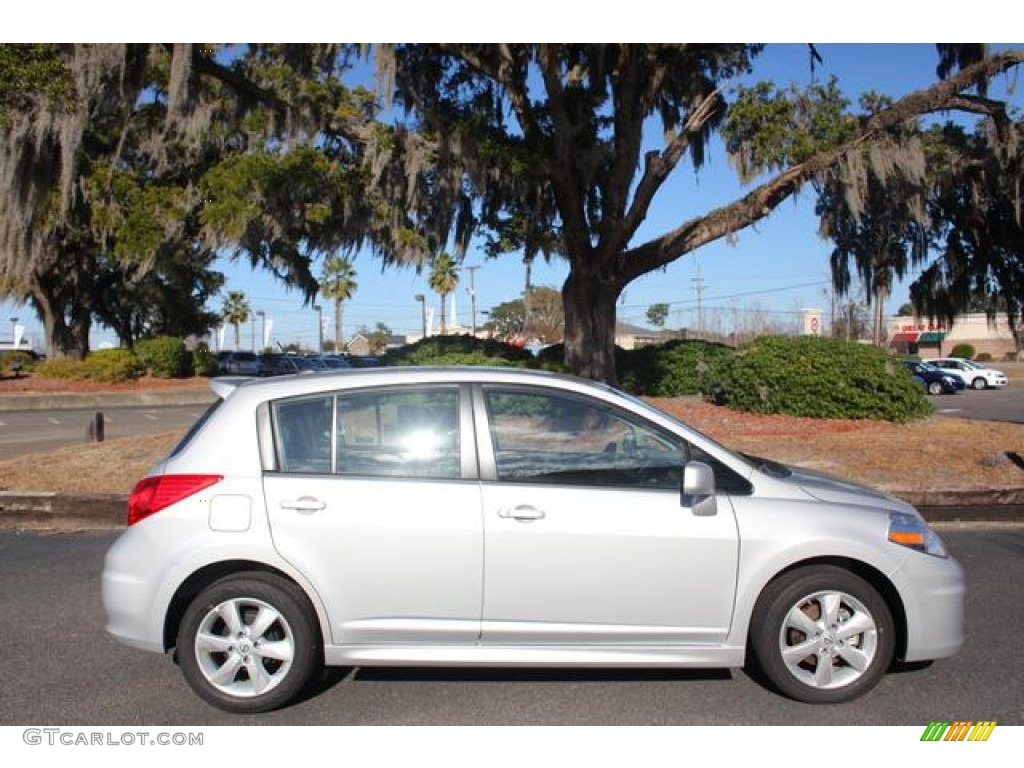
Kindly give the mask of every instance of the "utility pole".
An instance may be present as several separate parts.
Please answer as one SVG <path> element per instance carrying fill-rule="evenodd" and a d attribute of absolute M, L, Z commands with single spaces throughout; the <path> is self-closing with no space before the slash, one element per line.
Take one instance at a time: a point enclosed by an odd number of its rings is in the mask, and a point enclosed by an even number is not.
<path fill-rule="evenodd" d="M 694 288 L 697 298 L 697 327 L 698 339 L 703 335 L 702 295 L 705 287 L 700 267 L 698 262 L 697 267 L 697 276 L 690 279 L 694 284 Z"/>
<path fill-rule="evenodd" d="M 477 336 L 476 313 L 475 272 L 481 267 L 477 266 L 466 267 L 470 278 L 468 291 L 471 302 L 471 331 L 474 338 Z"/>

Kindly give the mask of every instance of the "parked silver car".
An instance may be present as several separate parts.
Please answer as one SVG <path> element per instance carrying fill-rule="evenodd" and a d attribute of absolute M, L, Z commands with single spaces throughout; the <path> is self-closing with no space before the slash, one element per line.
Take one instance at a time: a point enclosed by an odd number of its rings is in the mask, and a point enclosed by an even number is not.
<path fill-rule="evenodd" d="M 964 643 L 963 572 L 911 505 L 847 482 L 736 454 L 647 404 L 601 384 L 519 370 L 381 368 L 256 380 L 213 380 L 221 399 L 162 463 L 138 484 L 129 501 L 128 528 L 108 552 L 102 579 L 108 632 L 124 643 L 157 652 L 173 651 L 189 683 L 204 700 L 229 711 L 258 712 L 282 706 L 297 696 L 320 665 L 719 667 L 756 666 L 782 694 L 811 703 L 851 700 L 876 684 L 896 657 L 910 662 L 952 656 Z"/>

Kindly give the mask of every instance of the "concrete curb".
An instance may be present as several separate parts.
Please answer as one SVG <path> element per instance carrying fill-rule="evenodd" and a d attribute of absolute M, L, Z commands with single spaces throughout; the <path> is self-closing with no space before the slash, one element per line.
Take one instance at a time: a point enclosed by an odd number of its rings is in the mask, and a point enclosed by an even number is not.
<path fill-rule="evenodd" d="M 124 494 L 68 494 L 52 492 L 24 492 L 0 491 L 0 528 L 115 529 L 125 526 L 128 495 Z M 924 494 L 931 497 L 931 503 L 915 505 L 930 523 L 977 522 L 1007 523 L 1024 521 L 1024 491 L 1015 491 L 1016 502 L 993 503 L 988 500 L 995 492 L 974 492 L 947 493 L 941 496 L 942 503 L 935 503 L 941 497 L 938 493 Z M 909 502 L 912 493 L 899 494 Z"/>
<path fill-rule="evenodd" d="M 2 491 L 0 495 L 0 528 L 112 529 L 125 526 L 128 495 L 122 494 L 67 494 L 52 492 L 14 492 Z"/>
<path fill-rule="evenodd" d="M 0 411 L 43 410 L 62 410 L 75 409 L 160 406 L 209 405 L 216 397 L 210 389 L 203 390 L 172 390 L 168 391 L 152 390 L 140 392 L 57 393 L 51 394 L 15 394 L 0 396 Z"/>

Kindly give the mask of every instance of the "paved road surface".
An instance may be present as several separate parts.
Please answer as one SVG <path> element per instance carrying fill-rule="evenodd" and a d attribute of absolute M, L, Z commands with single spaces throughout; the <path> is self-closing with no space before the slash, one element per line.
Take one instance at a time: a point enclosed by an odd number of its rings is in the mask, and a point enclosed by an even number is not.
<path fill-rule="evenodd" d="M 257 716 L 233 716 L 211 708 L 194 696 L 169 658 L 120 646 L 105 635 L 98 587 L 103 555 L 113 538 L 112 533 L 42 536 L 0 530 L 0 649 L 0 725 L 141 725 L 182 726 L 248 724 L 531 725 L 727 725 L 925 725 L 934 720 L 998 720 L 999 726 L 1024 725 L 1024 657 L 1019 648 L 1024 632 L 1024 612 L 1020 608 L 1024 570 L 1024 528 L 944 531 L 947 543 L 966 568 L 969 584 L 968 645 L 959 656 L 920 669 L 888 675 L 869 695 L 843 706 L 816 707 L 795 703 L 768 692 L 739 671 L 528 671 L 391 669 L 346 671 L 327 677 L 312 697 L 281 711 Z M 858 751 L 853 730 L 850 745 L 837 744 L 835 756 Z M 687 746 L 679 744 L 681 762 Z"/>
<path fill-rule="evenodd" d="M 41 410 L 0 412 L 0 459 L 50 450 L 58 447 L 84 442 L 89 423 L 93 420 L 98 408 L 78 410 Z M 112 439 L 173 431 L 184 432 L 206 409 L 201 405 L 178 406 L 111 408 L 101 409 L 104 415 L 106 439 Z"/>

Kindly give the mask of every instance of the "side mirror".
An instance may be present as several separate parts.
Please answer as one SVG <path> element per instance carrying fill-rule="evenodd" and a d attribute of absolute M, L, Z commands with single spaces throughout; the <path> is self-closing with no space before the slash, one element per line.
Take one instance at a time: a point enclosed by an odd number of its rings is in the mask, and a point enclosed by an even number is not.
<path fill-rule="evenodd" d="M 684 467 L 681 494 L 681 506 L 690 508 L 695 516 L 713 516 L 717 514 L 717 503 L 715 493 L 714 473 L 711 467 L 705 463 L 697 461 L 690 461 Z"/>

